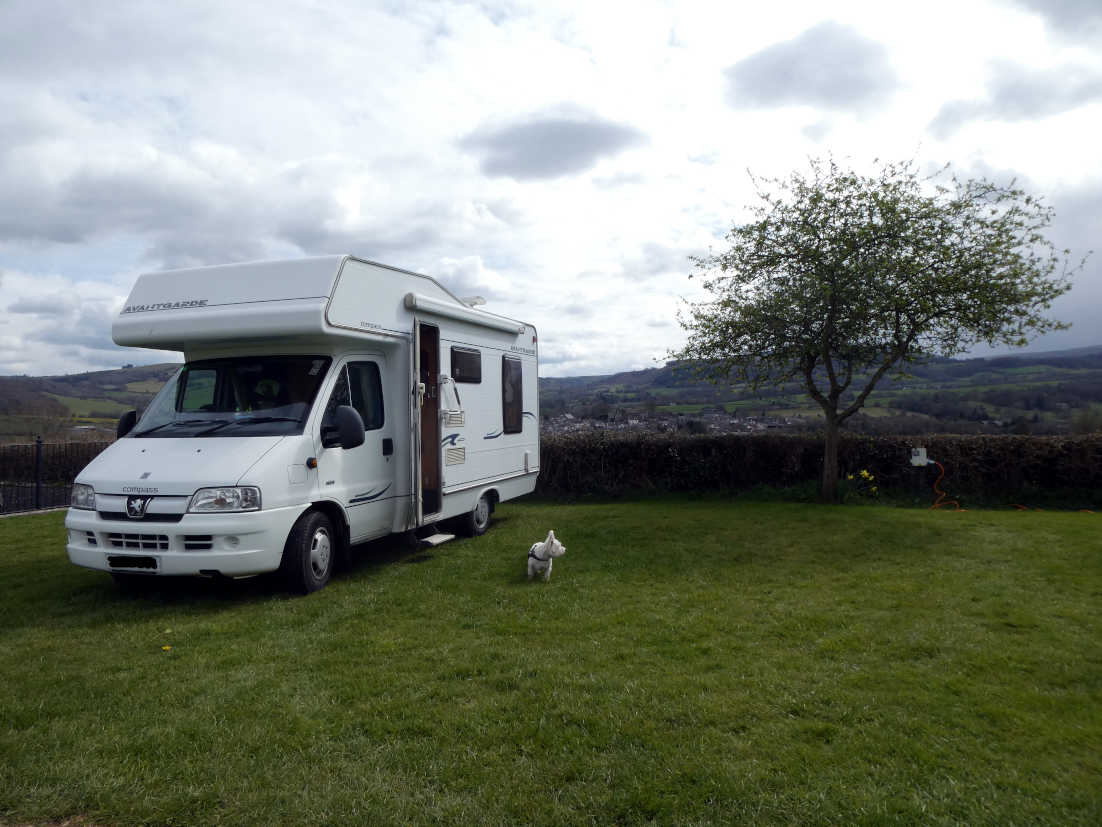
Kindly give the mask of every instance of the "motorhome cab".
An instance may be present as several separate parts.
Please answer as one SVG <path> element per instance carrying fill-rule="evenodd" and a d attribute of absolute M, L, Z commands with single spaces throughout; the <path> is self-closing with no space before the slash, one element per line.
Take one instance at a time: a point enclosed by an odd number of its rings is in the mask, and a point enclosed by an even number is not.
<path fill-rule="evenodd" d="M 182 351 L 186 362 L 135 422 L 134 411 L 119 420 L 120 437 L 78 475 L 66 521 L 70 561 L 127 579 L 145 575 L 248 576 L 279 569 L 294 589 L 308 593 L 328 583 L 336 556 L 353 544 L 397 532 L 428 531 L 437 524 L 474 536 L 485 532 L 496 503 L 533 491 L 540 466 L 536 328 L 477 308 L 475 300 L 461 300 L 431 278 L 346 255 L 168 271 L 140 276 L 112 329 L 116 344 Z M 438 531 L 430 540 L 438 543 L 454 535 Z"/>

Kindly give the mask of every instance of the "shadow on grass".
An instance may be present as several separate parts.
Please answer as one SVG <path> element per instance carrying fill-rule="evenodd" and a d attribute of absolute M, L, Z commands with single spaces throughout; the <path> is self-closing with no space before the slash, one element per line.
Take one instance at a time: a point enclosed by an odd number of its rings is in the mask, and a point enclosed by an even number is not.
<path fill-rule="evenodd" d="M 280 597 L 297 598 L 302 596 L 288 590 L 277 571 L 242 579 L 225 578 L 136 576 L 132 584 L 121 586 L 108 582 L 120 596 L 169 601 L 189 601 L 236 602 Z M 397 564 L 409 564 L 427 562 L 436 556 L 435 550 L 417 547 L 404 534 L 393 534 L 383 538 L 353 545 L 345 559 L 335 569 L 332 580 L 337 581 L 350 576 L 367 575 L 382 568 Z M 491 530 L 509 523 L 508 517 L 494 519 Z"/>
<path fill-rule="evenodd" d="M 436 557 L 438 553 L 436 548 L 421 548 L 411 543 L 404 535 L 395 534 L 381 539 L 354 545 L 348 557 L 336 576 L 367 574 L 382 567 L 397 564 L 412 564 L 426 562 Z M 507 516 L 499 517 L 495 516 L 487 532 L 491 533 L 503 529 L 507 526 L 511 518 Z M 460 535 L 450 543 L 478 542 L 480 538 L 465 538 Z M 439 531 L 449 531 L 444 527 L 440 527 Z M 447 545 L 437 548 L 446 549 Z"/>
<path fill-rule="evenodd" d="M 59 558 L 51 559 L 47 567 L 30 567 L 19 554 L 0 559 L 0 628 L 11 630 L 47 625 L 55 627 L 90 629 L 134 618 L 155 619 L 158 615 L 177 613 L 182 607 L 195 615 L 211 615 L 247 604 L 310 599 L 288 590 L 277 571 L 241 579 L 220 577 L 175 577 L 134 575 L 118 582 L 107 573 L 75 567 L 64 558 L 63 545 Z M 437 549 L 422 549 L 411 545 L 404 535 L 398 534 L 353 546 L 347 560 L 335 570 L 333 584 L 346 579 L 371 578 L 388 566 L 429 562 L 438 555 Z M 495 518 L 490 530 L 508 523 L 508 518 Z M 316 595 L 323 601 L 328 587 Z"/>

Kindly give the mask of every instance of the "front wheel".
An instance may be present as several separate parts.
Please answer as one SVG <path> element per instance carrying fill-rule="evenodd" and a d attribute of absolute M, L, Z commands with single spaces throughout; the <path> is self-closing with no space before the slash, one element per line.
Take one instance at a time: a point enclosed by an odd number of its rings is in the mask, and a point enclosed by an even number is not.
<path fill-rule="evenodd" d="M 337 543 L 331 520 L 321 511 L 308 511 L 299 518 L 288 536 L 280 566 L 280 571 L 288 587 L 297 593 L 306 594 L 319 590 L 327 584 L 332 574 L 337 550 Z"/>
<path fill-rule="evenodd" d="M 477 502 L 471 512 L 460 519 L 459 530 L 468 537 L 479 536 L 485 533 L 489 526 L 492 509 L 488 495 L 482 495 Z"/>

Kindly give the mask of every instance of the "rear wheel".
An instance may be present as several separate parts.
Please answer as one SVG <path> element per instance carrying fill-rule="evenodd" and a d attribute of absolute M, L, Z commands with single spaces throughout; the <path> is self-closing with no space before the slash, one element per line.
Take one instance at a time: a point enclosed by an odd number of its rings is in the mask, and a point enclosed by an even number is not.
<path fill-rule="evenodd" d="M 308 511 L 300 517 L 291 530 L 286 543 L 280 567 L 280 571 L 288 587 L 295 592 L 306 594 L 319 590 L 326 585 L 331 577 L 338 548 L 338 544 L 331 520 L 320 511 Z"/>
<path fill-rule="evenodd" d="M 490 523 L 492 507 L 489 497 L 484 494 L 479 498 L 471 512 L 460 518 L 458 528 L 465 536 L 479 536 L 485 533 Z"/>

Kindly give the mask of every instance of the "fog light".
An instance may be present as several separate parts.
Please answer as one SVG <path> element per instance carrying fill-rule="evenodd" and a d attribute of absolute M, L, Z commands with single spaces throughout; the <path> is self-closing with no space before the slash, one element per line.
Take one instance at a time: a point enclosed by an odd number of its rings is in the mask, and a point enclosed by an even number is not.
<path fill-rule="evenodd" d="M 233 549 L 238 547 L 240 541 L 238 537 L 234 536 L 228 536 L 224 538 L 224 542 L 227 547 Z"/>

